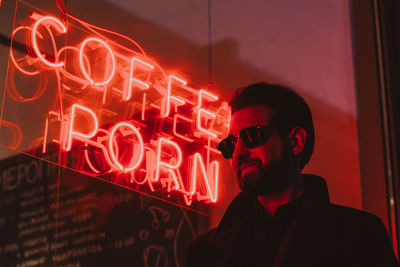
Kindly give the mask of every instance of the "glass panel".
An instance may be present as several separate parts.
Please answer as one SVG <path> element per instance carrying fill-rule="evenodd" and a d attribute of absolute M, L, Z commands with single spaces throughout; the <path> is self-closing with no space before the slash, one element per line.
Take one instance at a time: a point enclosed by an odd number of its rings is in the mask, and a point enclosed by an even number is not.
<path fill-rule="evenodd" d="M 59 249 L 54 257 L 57 264 L 62 265 L 72 264 L 84 266 L 155 266 L 158 261 L 158 266 L 182 266 L 185 260 L 186 245 L 199 233 L 199 219 L 208 217 L 150 196 L 131 191 L 84 175 L 79 175 L 73 171 L 65 169 L 61 173 L 60 200 L 59 205 L 59 218 L 60 226 L 58 232 L 58 243 L 66 245 Z"/>
<path fill-rule="evenodd" d="M 196 84 L 201 74 L 192 76 L 173 64 L 164 63 L 165 59 L 171 60 L 170 56 L 184 56 L 179 49 L 164 57 L 166 45 L 180 45 L 184 43 L 163 35 L 157 36 L 137 35 L 133 40 L 126 32 L 129 28 L 121 26 L 116 30 L 107 30 L 81 19 L 87 19 L 80 2 L 71 2 L 67 10 L 73 14 L 75 10 L 80 17 L 69 15 L 62 17 L 53 1 L 19 1 L 17 6 L 4 103 L 3 107 L 0 145 L 48 160 L 60 165 L 128 189 L 141 192 L 204 212 L 208 212 L 209 204 L 217 203 L 219 179 L 223 160 L 215 146 L 226 135 L 229 122 L 229 110 L 227 104 L 214 89 Z M 133 25 L 144 25 L 141 19 L 134 17 L 128 21 Z M 143 44 L 155 43 L 149 51 Z M 156 33 L 149 22 L 145 27 Z M 178 62 L 181 67 L 187 63 Z"/>
<path fill-rule="evenodd" d="M 185 253 L 187 245 L 198 233 L 206 230 L 213 219 L 208 216 L 145 194 L 131 191 L 91 177 L 24 154 L 20 154 L 0 162 L 2 172 L 0 178 L 0 231 L 2 235 L 0 242 L 0 261 L 3 266 L 51 265 L 64 266 L 133 266 L 152 266 L 157 262 L 174 266 L 182 266 L 185 261 Z M 0 148 L 2 154 L 4 149 Z"/>
<path fill-rule="evenodd" d="M 61 221 L 57 221 L 58 185 L 58 167 L 54 164 L 22 154 L 18 155 L 5 159 L 0 162 L 0 231 L 1 235 L 0 242 L 0 261 L 2 266 L 34 266 L 38 265 L 45 266 L 51 265 L 53 256 L 57 246 L 57 224 Z M 0 148 L 0 154 L 8 153 L 4 148 Z"/>

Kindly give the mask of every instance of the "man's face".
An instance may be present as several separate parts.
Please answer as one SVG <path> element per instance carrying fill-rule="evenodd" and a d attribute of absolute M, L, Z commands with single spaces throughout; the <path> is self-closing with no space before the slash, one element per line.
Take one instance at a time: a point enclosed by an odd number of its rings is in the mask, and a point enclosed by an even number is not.
<path fill-rule="evenodd" d="M 244 144 L 242 140 L 238 138 L 231 161 L 232 167 L 237 177 L 238 183 L 242 191 L 250 195 L 268 195 L 280 192 L 286 188 L 291 182 L 289 173 L 292 168 L 292 158 L 289 154 L 287 133 L 281 130 L 272 130 L 268 140 L 263 144 L 254 148 L 247 148 Z M 230 125 L 229 134 L 236 136 L 241 130 L 254 125 L 271 125 L 272 115 L 272 110 L 266 106 L 249 106 L 241 109 L 235 112 L 232 116 Z"/>

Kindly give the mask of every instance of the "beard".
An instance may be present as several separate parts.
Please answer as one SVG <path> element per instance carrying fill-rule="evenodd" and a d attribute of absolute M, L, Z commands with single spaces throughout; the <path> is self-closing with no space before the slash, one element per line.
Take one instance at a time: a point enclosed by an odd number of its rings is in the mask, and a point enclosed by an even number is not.
<path fill-rule="evenodd" d="M 238 183 L 243 193 L 249 196 L 268 195 L 273 195 L 282 192 L 295 182 L 293 179 L 294 175 L 293 174 L 293 158 L 289 156 L 290 157 L 284 157 L 287 159 L 277 162 L 268 164 L 268 166 L 262 166 L 261 160 L 254 160 L 255 165 L 251 171 L 247 171 L 239 169 L 237 173 Z"/>

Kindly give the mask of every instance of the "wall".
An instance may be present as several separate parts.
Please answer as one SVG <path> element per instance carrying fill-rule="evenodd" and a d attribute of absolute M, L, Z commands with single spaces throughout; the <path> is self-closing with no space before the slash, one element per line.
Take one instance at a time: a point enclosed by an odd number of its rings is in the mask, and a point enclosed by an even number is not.
<path fill-rule="evenodd" d="M 212 46 L 213 56 L 212 67 L 215 86 L 225 94 L 230 94 L 235 88 L 257 81 L 272 81 L 291 86 L 303 96 L 311 106 L 316 126 L 316 142 L 315 151 L 310 163 L 304 171 L 324 176 L 328 182 L 332 202 L 357 208 L 362 208 L 357 132 L 357 111 L 355 94 L 351 36 L 350 14 L 348 1 L 321 1 L 317 0 L 297 1 L 270 1 L 254 0 L 245 2 L 236 0 L 226 1 L 212 1 Z M 141 3 L 133 3 L 129 1 L 108 1 L 131 12 L 182 37 L 205 50 L 208 44 L 207 33 L 207 7 L 205 1 L 183 1 L 176 0 L 167 2 L 149 1 Z M 202 84 L 207 80 L 206 52 L 203 53 L 202 69 L 196 69 L 202 76 Z M 178 49 L 173 53 L 182 54 Z M 230 172 L 229 179 L 234 179 Z M 184 55 L 190 58 L 194 55 Z M 136 25 L 132 25 L 133 32 Z"/>
<path fill-rule="evenodd" d="M 316 127 L 316 144 L 314 154 L 305 172 L 320 175 L 327 179 L 332 202 L 357 208 L 362 207 L 357 131 L 357 113 L 354 84 L 350 20 L 350 13 L 347 1 L 323 1 L 315 0 L 293 1 L 285 0 L 257 1 L 220 0 L 212 1 L 212 14 L 211 25 L 212 77 L 214 88 L 220 95 L 227 96 L 236 88 L 253 82 L 264 81 L 271 81 L 291 86 L 305 98 L 310 105 L 313 113 Z M 191 78 L 192 82 L 204 88 L 208 86 L 209 72 L 208 6 L 206 1 L 195 0 L 149 1 L 136 2 L 128 1 L 90 1 L 68 1 L 67 6 L 69 11 L 76 16 L 96 25 L 117 31 L 130 36 L 141 44 L 147 53 L 155 57 L 159 63 L 168 69 Z M 227 163 L 221 167 L 223 175 L 220 187 L 220 200 L 218 204 L 210 206 L 208 213 L 215 217 L 201 216 L 198 220 L 205 220 L 207 226 L 216 224 L 230 201 L 238 191 L 233 173 Z M 10 34 L 13 17 L 14 1 L 7 1 L 0 6 L 1 33 L 6 35 Z M 8 56 L 7 47 L 1 46 L 0 83 L 3 91 Z M 60 15 L 53 1 L 41 1 L 40 5 L 53 14 Z M 6 149 L 1 149 L 0 158 L 4 159 L 15 153 Z"/>
<path fill-rule="evenodd" d="M 330 188 L 332 201 L 361 209 L 361 197 L 356 120 L 357 116 L 353 77 L 349 10 L 347 1 L 316 1 L 251 1 L 244 5 L 242 1 L 212 1 L 212 76 L 215 87 L 223 94 L 229 94 L 233 89 L 246 84 L 263 80 L 277 82 L 291 86 L 304 96 L 311 106 L 316 126 L 316 149 L 306 172 L 316 173 L 326 178 Z M 158 1 L 146 1 L 139 4 L 126 1 L 108 1 L 103 3 L 103 8 L 94 8 L 95 3 L 90 1 L 84 3 L 72 1 L 68 4 L 71 11 L 78 16 L 84 17 L 90 22 L 128 34 L 140 42 L 147 52 L 155 54 L 163 64 L 175 68 L 189 76 L 198 84 L 206 86 L 208 81 L 208 70 L 207 3 L 203 1 L 175 1 L 170 2 Z M 12 3 L 8 2 L 2 8 L 12 10 Z M 2 16 L 3 20 L 7 20 L 9 26 L 11 16 Z M 231 172 L 227 180 L 234 179 Z M 2 63 L 2 74 L 5 71 Z"/>

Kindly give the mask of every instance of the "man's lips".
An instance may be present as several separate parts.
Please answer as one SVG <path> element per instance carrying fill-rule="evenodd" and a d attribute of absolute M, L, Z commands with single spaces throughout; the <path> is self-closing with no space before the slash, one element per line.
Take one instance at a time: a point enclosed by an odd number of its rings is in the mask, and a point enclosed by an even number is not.
<path fill-rule="evenodd" d="M 246 160 L 248 161 L 244 161 L 239 164 L 239 166 L 238 166 L 240 171 L 241 171 L 247 168 L 251 167 L 258 166 L 258 160 Z"/>

